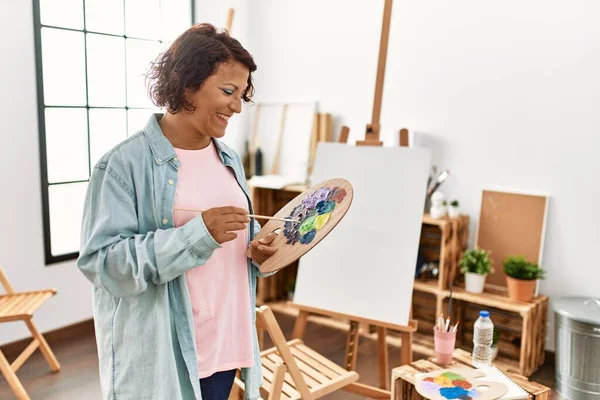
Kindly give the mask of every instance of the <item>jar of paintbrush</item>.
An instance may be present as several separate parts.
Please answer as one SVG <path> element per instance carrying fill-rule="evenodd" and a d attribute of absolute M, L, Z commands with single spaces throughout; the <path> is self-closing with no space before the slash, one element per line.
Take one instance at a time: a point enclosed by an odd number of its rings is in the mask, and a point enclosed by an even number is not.
<path fill-rule="evenodd" d="M 453 352 L 455 348 L 457 327 L 458 327 L 458 322 L 452 324 L 450 319 L 448 316 L 445 320 L 442 314 L 437 320 L 436 324 L 434 327 L 434 343 L 435 359 L 436 363 L 443 365 L 448 365 L 452 363 Z"/>

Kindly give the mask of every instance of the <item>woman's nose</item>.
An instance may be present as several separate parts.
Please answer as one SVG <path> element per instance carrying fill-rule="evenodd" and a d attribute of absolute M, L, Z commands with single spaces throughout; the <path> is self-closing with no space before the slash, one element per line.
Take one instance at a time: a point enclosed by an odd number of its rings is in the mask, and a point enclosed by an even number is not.
<path fill-rule="evenodd" d="M 241 99 L 236 99 L 232 101 L 229 106 L 232 111 L 236 113 L 240 113 L 242 108 L 241 103 Z"/>

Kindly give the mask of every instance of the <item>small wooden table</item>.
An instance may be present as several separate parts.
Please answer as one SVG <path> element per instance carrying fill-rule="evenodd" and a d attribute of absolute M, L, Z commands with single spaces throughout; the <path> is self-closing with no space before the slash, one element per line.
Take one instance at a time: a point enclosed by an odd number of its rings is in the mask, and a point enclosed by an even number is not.
<path fill-rule="evenodd" d="M 415 387 L 415 375 L 419 373 L 424 373 L 446 368 L 474 368 L 468 363 L 455 360 L 452 365 L 442 367 L 433 362 L 432 359 L 426 360 L 422 359 L 396 368 L 392 370 L 392 400 L 425 400 L 417 391 Z M 520 375 L 502 370 L 518 384 L 530 394 L 529 399 L 534 400 L 550 400 L 551 396 L 551 389 L 535 382 L 531 382 L 526 378 Z"/>

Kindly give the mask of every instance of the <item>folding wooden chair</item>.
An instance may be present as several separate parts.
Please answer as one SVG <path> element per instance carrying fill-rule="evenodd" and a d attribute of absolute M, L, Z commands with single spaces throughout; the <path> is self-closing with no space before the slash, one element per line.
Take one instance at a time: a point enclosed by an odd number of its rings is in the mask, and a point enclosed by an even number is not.
<path fill-rule="evenodd" d="M 54 372 L 60 371 L 60 365 L 45 339 L 32 322 L 32 317 L 36 310 L 43 305 L 47 299 L 56 294 L 56 289 L 48 289 L 35 291 L 21 292 L 15 292 L 5 275 L 3 270 L 0 266 L 0 281 L 7 294 L 0 294 L 0 322 L 24 321 L 33 336 L 33 340 L 29 346 L 10 364 L 0 349 L 0 370 L 18 399 L 23 400 L 29 400 L 30 398 L 15 373 L 33 353 L 39 347 L 50 368 Z"/>
<path fill-rule="evenodd" d="M 299 399 L 308 400 L 317 399 L 351 384 L 359 379 L 359 375 L 354 371 L 348 371 L 303 344 L 303 340 L 297 339 L 286 342 L 282 331 L 271 309 L 267 306 L 261 306 L 257 311 L 257 328 L 267 331 L 275 346 L 261 352 L 261 360 L 263 376 L 263 384 L 261 388 L 261 397 L 270 400 L 286 400 Z M 243 382 L 236 377 L 235 384 L 243 390 Z"/>

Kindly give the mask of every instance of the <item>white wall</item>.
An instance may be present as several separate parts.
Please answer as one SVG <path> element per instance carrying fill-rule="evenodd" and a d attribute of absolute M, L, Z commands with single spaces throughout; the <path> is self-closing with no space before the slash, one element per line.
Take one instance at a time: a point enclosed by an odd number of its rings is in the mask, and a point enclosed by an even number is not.
<path fill-rule="evenodd" d="M 16 290 L 32 290 L 51 287 L 58 289 L 58 294 L 52 298 L 39 310 L 34 319 L 39 329 L 44 332 L 81 321 L 92 317 L 91 286 L 77 269 L 74 261 L 45 267 L 44 260 L 42 213 L 40 187 L 40 177 L 35 62 L 32 7 L 32 1 L 1 1 L 0 7 L 0 52 L 2 59 L 0 66 L 0 118 L 2 122 L 0 130 L 0 208 L 2 215 L 0 222 L 0 262 Z M 30 336 L 24 323 L 0 323 L 0 345 Z"/>
<path fill-rule="evenodd" d="M 598 283 L 600 275 L 593 256 L 599 242 L 600 194 L 597 185 L 600 168 L 592 159 L 600 147 L 600 25 L 597 20 L 600 10 L 600 3 L 592 0 L 555 1 L 505 1 L 500 3 L 464 0 L 450 1 L 394 1 L 382 116 L 382 137 L 387 145 L 397 145 L 397 130 L 403 127 L 422 133 L 423 143 L 434 148 L 434 161 L 440 167 L 449 168 L 451 176 L 443 188 L 449 196 L 460 198 L 464 211 L 472 217 L 471 240 L 475 233 L 482 188 L 492 186 L 551 194 L 543 265 L 549 276 L 541 285 L 541 291 L 553 298 L 565 295 L 599 295 Z M 351 126 L 351 141 L 362 136 L 371 115 L 383 5 L 383 1 L 306 0 L 302 1 L 262 0 L 249 9 L 249 48 L 257 60 L 257 99 L 314 98 L 320 102 L 320 110 L 338 115 L 337 127 L 342 123 Z M 553 316 L 550 312 L 548 348 L 553 349 Z"/>

